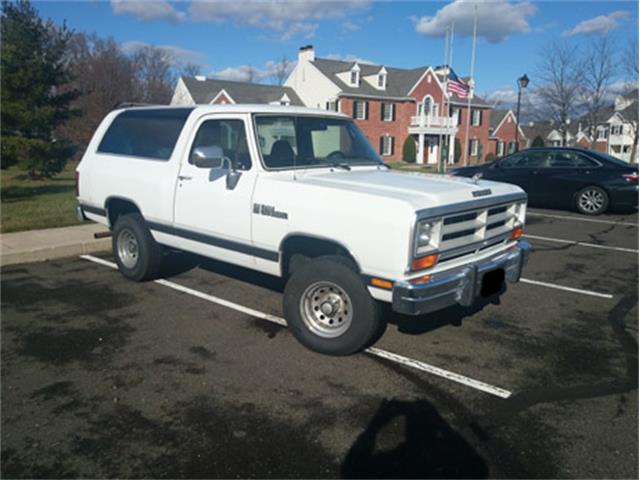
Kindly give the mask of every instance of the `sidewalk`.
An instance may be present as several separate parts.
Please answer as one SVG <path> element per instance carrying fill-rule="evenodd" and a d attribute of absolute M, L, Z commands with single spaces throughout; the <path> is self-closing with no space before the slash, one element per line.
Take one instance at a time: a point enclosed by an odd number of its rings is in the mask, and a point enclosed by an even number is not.
<path fill-rule="evenodd" d="M 106 226 L 94 223 L 83 225 L 68 227 L 0 234 L 0 266 L 49 260 L 107 250 L 111 248 L 111 237 L 99 239 L 94 238 L 94 233 L 109 231 Z"/>

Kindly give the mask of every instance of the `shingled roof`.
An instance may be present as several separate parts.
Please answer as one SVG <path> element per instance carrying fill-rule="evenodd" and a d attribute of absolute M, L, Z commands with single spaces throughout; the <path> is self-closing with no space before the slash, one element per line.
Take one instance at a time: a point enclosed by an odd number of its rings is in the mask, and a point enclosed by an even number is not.
<path fill-rule="evenodd" d="M 387 84 L 384 90 L 377 89 L 367 82 L 361 81 L 359 86 L 355 87 L 342 80 L 337 74 L 348 72 L 357 64 L 360 70 L 360 77 L 375 75 L 382 69 L 384 65 L 317 58 L 310 62 L 345 93 L 376 98 L 407 98 L 415 85 L 426 72 L 429 67 L 423 66 L 412 69 L 406 69 L 384 66 L 387 73 Z M 484 100 L 476 96 L 471 101 L 471 106 L 490 107 Z M 466 105 L 467 101 L 454 94 L 450 97 L 452 103 Z M 445 80 L 443 75 L 437 74 L 440 81 Z"/>
<path fill-rule="evenodd" d="M 200 80 L 194 77 L 181 77 L 184 83 L 196 104 L 209 104 L 224 89 L 235 103 L 268 104 L 274 102 L 279 102 L 285 93 L 289 97 L 291 106 L 305 106 L 294 90 L 289 87 L 242 82 L 213 79 L 206 79 Z"/>

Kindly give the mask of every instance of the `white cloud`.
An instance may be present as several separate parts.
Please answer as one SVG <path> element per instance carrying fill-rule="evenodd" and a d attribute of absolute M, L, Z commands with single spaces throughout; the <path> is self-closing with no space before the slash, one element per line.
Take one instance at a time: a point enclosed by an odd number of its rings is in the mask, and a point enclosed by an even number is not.
<path fill-rule="evenodd" d="M 181 65 L 191 63 L 201 65 L 205 56 L 203 52 L 187 49 L 173 45 L 153 45 L 148 43 L 137 41 L 130 41 L 119 44 L 125 53 L 132 53 L 142 48 L 151 47 L 157 48 L 164 51 L 170 64 Z"/>
<path fill-rule="evenodd" d="M 611 30 L 616 29 L 619 25 L 619 20 L 626 18 L 630 16 L 630 11 L 618 10 L 606 15 L 602 15 L 581 22 L 572 29 L 562 32 L 564 36 L 584 35 L 606 33 Z"/>
<path fill-rule="evenodd" d="M 172 4 L 167 1 L 163 0 L 146 1 L 142 0 L 111 0 L 111 5 L 112 9 L 115 14 L 126 14 L 131 15 L 138 19 L 144 21 L 153 21 L 162 20 L 176 23 L 185 20 L 186 14 L 174 8 Z"/>
<path fill-rule="evenodd" d="M 474 15 L 477 10 L 477 35 L 484 38 L 492 43 L 499 43 L 506 39 L 512 33 L 525 33 L 531 30 L 528 20 L 537 10 L 535 6 L 527 1 L 516 3 L 511 3 L 505 0 L 482 1 L 456 0 L 437 11 L 435 16 L 425 16 L 418 18 L 414 18 L 417 32 L 430 37 L 443 37 L 448 27 L 453 24 L 455 33 L 465 36 L 471 36 L 473 31 Z"/>
<path fill-rule="evenodd" d="M 351 13 L 367 8 L 370 0 L 281 0 L 273 1 L 255 0 L 241 1 L 215 0 L 210 2 L 198 1 L 192 2 L 189 8 L 191 19 L 195 21 L 207 21 L 219 23 L 230 22 L 240 26 L 245 26 L 281 32 L 281 39 L 287 41 L 300 33 L 307 38 L 313 35 L 318 27 L 317 21 L 342 19 Z"/>
<path fill-rule="evenodd" d="M 366 59 L 357 56 L 352 54 L 329 54 L 322 57 L 332 60 L 338 60 L 348 62 L 357 62 L 363 64 L 376 64 L 376 63 Z"/>
<path fill-rule="evenodd" d="M 250 81 L 257 83 L 272 79 L 282 64 L 282 60 L 278 61 L 269 61 L 261 68 L 246 64 L 233 67 L 228 67 L 218 71 L 214 71 L 209 74 L 210 77 L 217 78 L 222 80 L 239 81 Z M 295 67 L 296 61 L 288 62 L 285 72 L 287 77 Z"/>

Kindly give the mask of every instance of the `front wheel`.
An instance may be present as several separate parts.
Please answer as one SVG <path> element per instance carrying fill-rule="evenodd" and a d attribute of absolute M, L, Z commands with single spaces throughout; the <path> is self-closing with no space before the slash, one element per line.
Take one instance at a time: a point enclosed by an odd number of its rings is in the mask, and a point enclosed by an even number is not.
<path fill-rule="evenodd" d="M 609 204 L 609 199 L 605 190 L 596 186 L 590 186 L 580 190 L 576 195 L 575 200 L 575 206 L 578 212 L 587 215 L 598 215 L 605 212 L 608 208 Z"/>
<path fill-rule="evenodd" d="M 285 287 L 283 308 L 288 325 L 295 337 L 306 347 L 317 352 L 332 355 L 349 355 L 366 348 L 381 330 L 382 320 L 379 305 L 371 296 L 351 262 L 341 257 L 333 256 L 325 256 L 310 261 L 299 267 L 290 278 Z"/>

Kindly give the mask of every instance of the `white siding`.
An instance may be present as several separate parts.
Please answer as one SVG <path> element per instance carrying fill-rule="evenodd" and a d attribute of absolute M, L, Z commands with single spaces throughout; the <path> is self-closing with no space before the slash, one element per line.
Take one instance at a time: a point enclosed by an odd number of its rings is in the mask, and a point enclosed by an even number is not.
<path fill-rule="evenodd" d="M 336 85 L 322 74 L 312 63 L 301 61 L 296 66 L 285 83 L 285 86 L 292 87 L 301 99 L 306 107 L 315 108 L 326 108 L 326 101 L 335 100 L 340 90 Z"/>
<path fill-rule="evenodd" d="M 170 103 L 170 105 L 191 105 L 196 104 L 194 100 L 183 81 L 181 77 L 177 83 L 175 91 Z"/>

